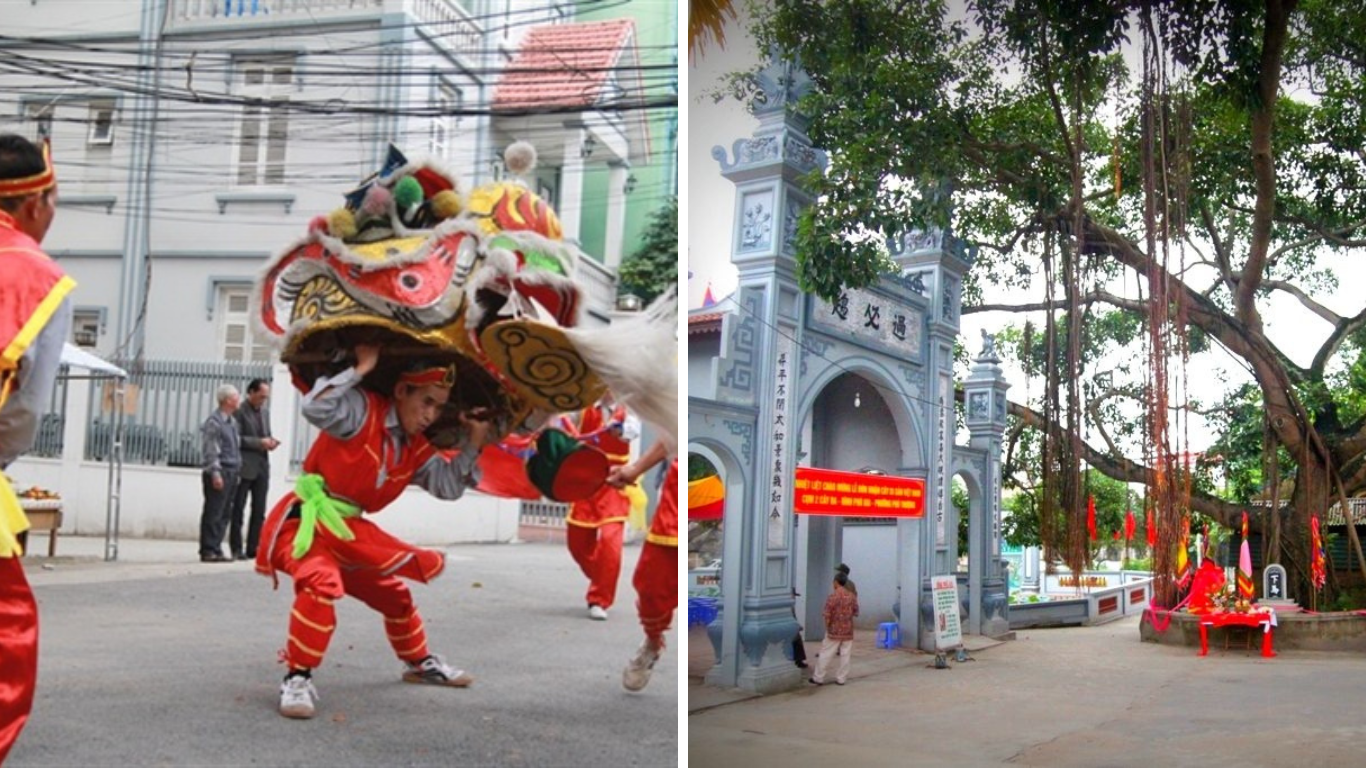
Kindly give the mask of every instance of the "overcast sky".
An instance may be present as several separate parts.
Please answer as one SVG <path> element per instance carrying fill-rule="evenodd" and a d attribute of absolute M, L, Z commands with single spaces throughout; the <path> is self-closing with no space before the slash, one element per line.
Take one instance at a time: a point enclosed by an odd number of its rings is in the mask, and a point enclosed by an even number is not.
<path fill-rule="evenodd" d="M 728 27 L 725 50 L 711 45 L 703 56 L 686 64 L 687 159 L 685 189 L 687 204 L 686 263 L 692 275 L 688 287 L 688 308 L 699 307 L 708 284 L 718 301 L 734 291 L 737 284 L 736 271 L 729 261 L 735 200 L 734 185 L 720 176 L 720 164 L 710 155 L 714 146 L 724 146 L 729 158 L 734 140 L 750 136 L 758 123 L 739 102 L 729 99 L 716 103 L 702 95 L 716 88 L 722 74 L 751 67 L 758 54 L 741 21 Z M 1261 305 L 1268 335 L 1291 359 L 1306 366 L 1332 328 L 1285 293 L 1279 293 Z M 1251 378 L 1240 362 L 1222 351 L 1194 358 L 1187 373 L 1193 395 L 1207 401 L 1216 400 L 1223 391 Z M 1359 251 L 1331 262 L 1339 278 L 1339 288 L 1332 294 L 1315 296 L 1322 304 L 1342 315 L 1354 315 L 1366 304 L 1366 266 Z M 981 348 L 980 331 L 994 332 L 1003 327 L 1024 322 L 1018 315 L 995 312 L 965 315 L 962 319 L 962 339 L 974 356 Z M 1007 369 L 1011 400 L 1023 400 L 1027 384 L 1030 395 L 1038 396 L 1043 381 L 1027 382 L 1020 370 Z M 1190 450 L 1203 450 L 1213 438 L 1198 416 L 1190 424 Z M 990 303 L 1018 302 L 1025 299 L 1002 292 L 985 296 Z M 1133 293 L 1134 276 L 1127 272 L 1128 295 Z M 1036 327 L 1042 327 L 1041 314 L 1035 318 Z"/>

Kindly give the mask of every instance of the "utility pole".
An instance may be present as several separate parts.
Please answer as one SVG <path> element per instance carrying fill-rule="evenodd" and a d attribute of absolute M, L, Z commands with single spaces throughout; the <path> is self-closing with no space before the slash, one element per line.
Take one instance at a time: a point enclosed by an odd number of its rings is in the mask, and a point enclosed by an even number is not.
<path fill-rule="evenodd" d="M 131 144 L 117 316 L 115 356 L 126 362 L 140 360 L 143 354 L 145 335 L 145 314 L 150 272 L 150 243 L 151 191 L 154 168 L 155 143 L 159 113 L 159 92 L 161 85 L 161 50 L 168 0 L 143 0 L 140 20 L 137 87 L 131 110 Z"/>

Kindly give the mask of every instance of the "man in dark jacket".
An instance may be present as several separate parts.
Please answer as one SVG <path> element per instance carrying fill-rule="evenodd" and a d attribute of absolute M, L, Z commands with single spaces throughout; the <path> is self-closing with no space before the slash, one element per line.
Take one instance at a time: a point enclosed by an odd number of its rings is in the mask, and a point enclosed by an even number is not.
<path fill-rule="evenodd" d="M 241 464 L 229 529 L 229 542 L 233 559 L 255 559 L 265 511 L 269 482 L 269 453 L 280 444 L 271 434 L 270 417 L 266 404 L 270 395 L 270 384 L 262 379 L 254 379 L 248 384 L 245 401 L 234 415 L 240 437 Z M 251 494 L 251 509 L 244 548 L 242 527 L 247 494 Z"/>

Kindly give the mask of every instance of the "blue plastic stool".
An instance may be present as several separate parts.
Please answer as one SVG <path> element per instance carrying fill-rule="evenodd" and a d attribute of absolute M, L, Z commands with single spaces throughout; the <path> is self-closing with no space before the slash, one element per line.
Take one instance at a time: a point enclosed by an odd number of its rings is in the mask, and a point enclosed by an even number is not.
<path fill-rule="evenodd" d="M 689 598 L 688 602 L 689 614 L 689 626 L 695 625 L 706 626 L 715 620 L 718 611 L 715 600 L 707 598 Z"/>
<path fill-rule="evenodd" d="M 895 648 L 900 646 L 900 635 L 899 624 L 895 622 L 880 623 L 877 630 L 876 647 L 888 649 Z"/>

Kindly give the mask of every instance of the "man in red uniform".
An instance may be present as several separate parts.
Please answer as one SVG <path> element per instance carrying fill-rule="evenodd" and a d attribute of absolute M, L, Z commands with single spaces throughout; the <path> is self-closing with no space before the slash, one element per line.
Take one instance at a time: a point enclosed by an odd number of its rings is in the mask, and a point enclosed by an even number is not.
<path fill-rule="evenodd" d="M 567 520 L 567 543 L 571 555 L 589 581 L 586 597 L 589 618 L 596 620 L 607 620 L 607 610 L 614 602 L 620 571 L 625 523 L 629 517 L 630 501 L 621 488 L 604 484 L 593 496 L 572 504 Z M 577 425 L 566 418 L 562 420 L 566 432 L 576 435 L 578 439 L 603 451 L 612 466 L 622 466 L 629 460 L 630 441 L 639 437 L 639 422 L 621 406 L 612 406 L 608 400 L 580 412 Z"/>
<path fill-rule="evenodd" d="M 640 691 L 647 685 L 654 665 L 664 650 L 664 634 L 671 625 L 678 602 L 677 577 L 677 510 L 678 462 L 676 457 L 670 464 L 661 488 L 655 514 L 633 577 L 633 584 L 638 595 L 637 612 L 645 634 L 645 639 L 623 672 L 623 687 L 630 691 Z M 668 449 L 664 443 L 656 443 L 634 462 L 612 469 L 607 482 L 619 488 L 632 484 L 644 473 L 667 457 Z"/>
<path fill-rule="evenodd" d="M 40 149 L 21 136 L 0 134 L 0 468 L 4 468 L 33 445 L 40 414 L 46 409 L 58 368 L 62 346 L 70 331 L 71 309 L 67 296 L 76 285 L 39 247 L 56 213 L 56 181 L 47 144 Z M 7 479 L 0 472 L 0 765 L 4 762 L 31 712 L 36 681 L 38 640 L 37 608 L 19 558 L 23 554 L 17 538 L 29 524 Z"/>
<path fill-rule="evenodd" d="M 398 497 L 408 485 L 418 485 L 439 498 L 454 500 L 475 484 L 475 460 L 489 437 L 490 422 L 478 409 L 459 415 L 466 432 L 459 455 L 450 459 L 437 452 L 422 434 L 438 418 L 455 382 L 455 366 L 416 365 L 400 377 L 391 398 L 362 390 L 357 385 L 378 364 L 379 347 L 359 344 L 355 350 L 357 365 L 335 376 L 320 378 L 303 400 L 303 416 L 322 431 L 310 451 L 295 489 L 275 506 L 264 526 L 255 568 L 268 576 L 282 570 L 294 578 L 295 597 L 283 659 L 290 667 L 281 687 L 280 714 L 292 718 L 312 718 L 316 695 L 310 672 L 321 664 L 336 625 L 335 601 L 349 594 L 384 616 L 386 633 L 395 654 L 405 663 L 402 678 L 407 682 L 465 687 L 473 678 L 429 652 L 423 623 L 402 577 L 425 583 L 443 572 L 445 556 L 439 551 L 417 548 L 385 533 L 362 514 L 377 513 Z"/>

